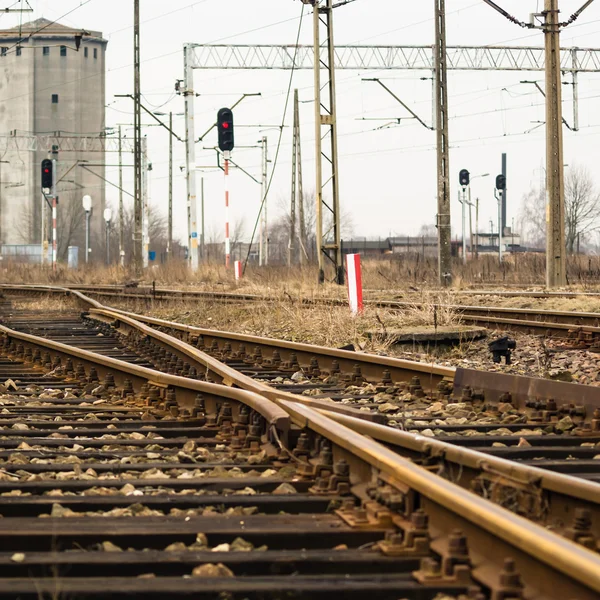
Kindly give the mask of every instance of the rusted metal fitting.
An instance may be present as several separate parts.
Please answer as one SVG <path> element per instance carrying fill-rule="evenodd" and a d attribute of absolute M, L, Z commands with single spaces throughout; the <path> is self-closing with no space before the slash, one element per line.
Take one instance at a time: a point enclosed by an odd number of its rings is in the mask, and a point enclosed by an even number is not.
<path fill-rule="evenodd" d="M 23 355 L 24 362 L 29 363 L 33 362 L 33 353 L 31 347 L 27 346 L 29 347 L 24 348 Z"/>
<path fill-rule="evenodd" d="M 123 396 L 127 397 L 128 396 L 134 396 L 135 392 L 134 390 L 132 381 L 129 379 L 125 379 L 123 383 Z"/>
<path fill-rule="evenodd" d="M 79 362 L 78 362 L 76 366 L 76 375 L 79 380 L 83 382 L 85 381 L 87 376 L 86 373 L 83 363 Z"/>
<path fill-rule="evenodd" d="M 292 452 L 293 455 L 298 458 L 309 458 L 310 454 L 310 440 L 308 435 L 303 432 L 298 438 L 296 446 Z"/>
<path fill-rule="evenodd" d="M 261 348 L 257 345 L 254 350 L 253 361 L 255 365 L 262 365 L 263 361 L 263 357 Z"/>
<path fill-rule="evenodd" d="M 333 359 L 331 364 L 330 375 L 339 375 L 341 372 L 339 361 Z"/>
<path fill-rule="evenodd" d="M 204 398 L 202 394 L 198 394 L 195 399 L 194 404 L 192 411 L 192 416 L 195 418 L 204 417 L 205 413 L 205 407 Z"/>
<path fill-rule="evenodd" d="M 409 385 L 409 390 L 410 394 L 417 398 L 421 398 L 425 396 L 425 393 L 421 384 L 419 377 L 413 376 Z"/>
<path fill-rule="evenodd" d="M 590 510 L 586 508 L 576 508 L 572 526 L 566 529 L 564 535 L 569 539 L 591 550 L 596 551 L 597 549 L 597 541 L 592 532 L 592 515 Z"/>
<path fill-rule="evenodd" d="M 390 370 L 386 369 L 384 369 L 382 376 L 381 384 L 384 386 L 389 387 L 393 385 L 393 381 L 392 379 Z"/>
<path fill-rule="evenodd" d="M 412 513 L 410 520 L 404 520 L 400 522 L 395 519 L 394 521 L 401 530 L 401 532 L 388 532 L 384 541 L 378 543 L 378 547 L 386 556 L 402 556 L 406 555 L 417 556 L 428 556 L 430 549 L 430 545 L 429 520 L 427 515 L 423 510 L 419 509 Z"/>
<path fill-rule="evenodd" d="M 42 361 L 41 350 L 38 348 L 36 348 L 33 353 L 33 364 L 36 365 L 41 365 Z"/>
<path fill-rule="evenodd" d="M 282 362 L 280 353 L 278 349 L 274 349 L 272 353 L 271 364 L 273 366 L 277 368 L 281 366 Z"/>
<path fill-rule="evenodd" d="M 455 530 L 448 539 L 446 548 L 439 552 L 442 557 L 442 561 L 441 565 L 429 558 L 422 560 L 420 570 L 413 573 L 416 579 L 423 584 L 436 582 L 452 583 L 462 585 L 468 585 L 471 580 L 471 568 L 467 542 L 466 537 L 460 530 Z"/>
<path fill-rule="evenodd" d="M 105 376 L 103 384 L 106 389 L 114 389 L 115 387 L 115 381 L 114 374 L 109 372 L 105 374 Z"/>
<path fill-rule="evenodd" d="M 315 377 L 319 377 L 321 374 L 321 372 L 318 361 L 316 357 L 311 357 L 309 367 L 306 372 L 312 376 Z"/>
<path fill-rule="evenodd" d="M 379 528 L 389 529 L 393 527 L 392 514 L 390 510 L 376 502 L 366 502 L 363 507 L 348 509 L 342 507 L 334 512 L 351 527 L 363 529 L 381 529 Z"/>
<path fill-rule="evenodd" d="M 64 369 L 66 374 L 72 376 L 74 373 L 74 369 L 72 360 L 69 358 L 67 358 L 65 363 L 65 367 Z"/>
<path fill-rule="evenodd" d="M 158 388 L 154 386 L 150 387 L 149 386 L 149 390 L 147 402 L 148 406 L 153 406 L 159 403 L 161 399 L 160 392 Z"/>
<path fill-rule="evenodd" d="M 515 563 L 513 559 L 507 558 L 504 562 L 504 566 L 498 577 L 498 585 L 492 587 L 491 591 L 490 600 L 522 600 L 524 587 L 521 578 L 520 574 L 517 570 Z"/>
<path fill-rule="evenodd" d="M 209 351 L 209 353 L 214 354 L 219 352 L 219 347 L 218 343 L 216 339 L 213 339 Z"/>
<path fill-rule="evenodd" d="M 366 381 L 362 374 L 362 370 L 359 364 L 355 364 L 353 367 L 352 373 L 350 377 L 351 384 L 352 383 L 356 385 L 360 385 Z"/>
<path fill-rule="evenodd" d="M 217 424 L 222 427 L 224 426 L 231 427 L 233 421 L 232 408 L 230 402 L 224 402 L 221 407 L 218 414 Z"/>
<path fill-rule="evenodd" d="M 91 383 L 95 383 L 99 382 L 99 377 L 96 368 L 92 365 L 89 370 L 88 382 Z"/>

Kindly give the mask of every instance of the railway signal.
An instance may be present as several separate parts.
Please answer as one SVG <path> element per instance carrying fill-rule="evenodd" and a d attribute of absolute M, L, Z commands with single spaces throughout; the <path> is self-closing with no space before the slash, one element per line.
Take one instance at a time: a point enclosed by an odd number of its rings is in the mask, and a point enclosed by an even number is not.
<path fill-rule="evenodd" d="M 502 201 L 504 192 L 506 188 L 506 178 L 504 174 L 500 174 L 496 176 L 495 188 L 495 192 L 496 198 L 498 202 L 498 226 L 499 248 L 498 252 L 500 264 L 502 261 L 502 247 L 504 230 L 502 219 Z"/>
<path fill-rule="evenodd" d="M 221 151 L 226 152 L 231 152 L 234 147 L 234 133 L 233 114 L 230 108 L 223 108 L 218 111 L 217 125 L 218 131 L 218 145 Z"/>
<path fill-rule="evenodd" d="M 468 170 L 466 169 L 462 169 L 459 173 L 459 179 L 460 185 L 464 188 L 466 188 L 470 183 L 470 174 Z"/>
<path fill-rule="evenodd" d="M 41 165 L 41 185 L 42 189 L 46 189 L 51 190 L 53 185 L 53 167 L 52 160 L 48 159 L 43 159 Z"/>

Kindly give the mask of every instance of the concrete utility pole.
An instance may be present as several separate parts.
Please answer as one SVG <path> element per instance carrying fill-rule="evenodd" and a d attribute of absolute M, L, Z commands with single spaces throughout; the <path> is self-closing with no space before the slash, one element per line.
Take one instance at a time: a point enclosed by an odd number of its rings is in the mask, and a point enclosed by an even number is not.
<path fill-rule="evenodd" d="M 259 235 L 259 266 L 267 266 L 269 261 L 268 234 L 268 204 L 266 194 L 268 186 L 268 148 L 267 137 L 263 136 L 261 140 L 262 156 L 261 201 L 262 205 L 261 209 Z"/>
<path fill-rule="evenodd" d="M 566 285 L 565 215 L 564 200 L 563 139 L 562 120 L 560 51 L 560 32 L 558 0 L 545 0 L 544 27 L 546 58 L 546 139 L 547 165 L 546 169 L 547 211 L 547 268 L 546 279 L 547 287 L 560 287 Z"/>
<path fill-rule="evenodd" d="M 124 238 L 124 213 L 123 190 L 123 174 L 122 151 L 122 132 L 121 125 L 118 125 L 118 132 L 119 142 L 118 146 L 119 168 L 119 259 L 121 267 L 124 267 L 125 261 Z"/>
<path fill-rule="evenodd" d="M 169 175 L 168 198 L 168 229 L 167 252 L 167 257 L 169 261 L 172 257 L 173 235 L 173 135 L 172 131 L 173 127 L 173 113 L 169 111 L 169 129 L 171 130 L 169 134 Z"/>
<path fill-rule="evenodd" d="M 451 265 L 451 225 L 450 202 L 449 159 L 447 70 L 445 12 L 445 0 L 435 0 L 435 29 L 434 72 L 436 95 L 437 171 L 438 169 L 438 212 L 437 217 L 438 239 L 438 258 L 439 280 L 442 286 L 450 285 L 452 280 Z"/>
<path fill-rule="evenodd" d="M 507 192 L 504 188 L 502 198 L 502 225 L 503 229 L 506 228 L 507 220 Z M 507 181 L 507 154 L 502 152 L 501 167 L 501 172 L 504 177 L 505 181 Z"/>
<path fill-rule="evenodd" d="M 325 279 L 323 256 L 328 257 L 335 267 L 335 282 L 343 285 L 345 276 L 341 248 L 341 233 L 339 187 L 335 75 L 335 48 L 333 34 L 333 18 L 334 0 L 301 0 L 306 4 L 310 4 L 314 7 L 313 16 L 314 42 L 314 90 L 315 124 L 316 190 L 316 240 L 319 269 L 319 282 L 323 283 Z M 327 209 L 332 221 L 331 227 L 324 233 L 323 228 L 323 206 Z M 321 27 L 324 27 L 326 52 L 322 54 L 321 35 Z M 321 69 L 326 70 L 328 80 L 324 86 L 321 85 Z M 324 153 L 323 141 L 329 137 L 329 153 Z M 331 199 L 325 199 L 325 185 L 330 188 Z M 324 179 L 324 168 L 328 170 L 328 177 Z"/>
<path fill-rule="evenodd" d="M 142 239 L 143 258 L 142 263 L 144 268 L 149 267 L 149 247 L 150 243 L 149 226 L 150 216 L 148 186 L 148 173 L 149 169 L 147 151 L 147 137 L 141 138 L 142 160 Z"/>
<path fill-rule="evenodd" d="M 544 12 L 531 14 L 529 23 L 521 22 L 501 8 L 491 0 L 483 0 L 489 5 L 513 23 L 532 29 L 543 29 L 545 40 L 544 54 L 546 113 L 546 194 L 547 198 L 546 227 L 546 283 L 548 288 L 566 286 L 565 214 L 564 199 L 563 135 L 562 126 L 565 122 L 562 115 L 560 31 L 562 27 L 566 27 L 573 23 L 595 0 L 588 0 L 564 22 L 560 22 L 559 15 L 558 0 L 544 0 Z M 574 92 L 574 112 L 575 126 L 570 129 L 578 130 L 577 97 L 578 92 L 576 75 L 579 70 L 577 48 L 570 52 L 571 60 L 575 61 L 572 65 Z M 535 23 L 542 19 L 541 26 Z"/>
<path fill-rule="evenodd" d="M 136 276 L 142 276 L 144 257 L 143 258 L 144 243 L 142 229 L 143 224 L 142 173 L 142 152 L 141 129 L 141 93 L 140 70 L 140 0 L 134 0 L 134 233 L 133 248 L 134 268 Z"/>
<path fill-rule="evenodd" d="M 192 272 L 197 272 L 199 264 L 198 255 L 197 218 L 196 177 L 195 141 L 194 103 L 195 95 L 193 89 L 193 69 L 188 59 L 188 52 L 184 47 L 184 87 L 183 94 L 185 102 L 186 142 L 186 169 L 188 228 L 188 260 Z"/>
<path fill-rule="evenodd" d="M 291 267 L 295 259 L 295 250 L 294 243 L 296 231 L 296 206 L 297 184 L 297 149 L 296 126 L 296 114 L 294 111 L 293 141 L 292 146 L 292 174 L 291 187 L 290 210 L 290 223 L 288 247 L 288 267 Z M 297 98 L 297 90 L 295 90 L 295 103 Z"/>

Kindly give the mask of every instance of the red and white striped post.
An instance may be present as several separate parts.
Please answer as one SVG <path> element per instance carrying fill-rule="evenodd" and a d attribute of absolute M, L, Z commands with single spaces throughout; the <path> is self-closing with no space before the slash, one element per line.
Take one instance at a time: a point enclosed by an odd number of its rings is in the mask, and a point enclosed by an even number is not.
<path fill-rule="evenodd" d="M 52 199 L 52 265 L 53 271 L 57 271 L 57 208 L 56 195 L 54 195 Z"/>
<path fill-rule="evenodd" d="M 234 268 L 235 278 L 236 282 L 240 280 L 242 277 L 242 261 L 240 260 L 236 260 L 238 261 L 234 261 Z"/>
<path fill-rule="evenodd" d="M 348 254 L 346 257 L 347 282 L 348 292 L 348 297 L 350 309 L 354 315 L 362 313 L 364 307 L 363 304 L 363 296 L 360 254 Z"/>
<path fill-rule="evenodd" d="M 225 261 L 226 267 L 230 267 L 230 234 L 229 211 L 229 152 L 224 152 L 224 176 L 225 198 Z"/>

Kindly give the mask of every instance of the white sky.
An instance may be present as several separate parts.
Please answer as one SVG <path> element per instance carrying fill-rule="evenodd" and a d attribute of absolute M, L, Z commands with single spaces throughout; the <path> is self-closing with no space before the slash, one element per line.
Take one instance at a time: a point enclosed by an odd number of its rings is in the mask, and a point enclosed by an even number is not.
<path fill-rule="evenodd" d="M 355 236 L 385 237 L 390 234 L 415 234 L 423 223 L 433 223 L 436 207 L 435 134 L 410 119 L 390 129 L 373 130 L 385 122 L 360 120 L 364 117 L 404 117 L 408 114 L 378 84 L 361 82 L 362 77 L 379 77 L 426 121 L 431 122 L 431 82 L 420 80 L 430 73 L 413 71 L 337 71 L 341 201 L 344 212 L 351 214 Z M 493 181 L 500 168 L 501 152 L 508 152 L 508 225 L 517 214 L 521 196 L 538 182 L 545 154 L 544 127 L 525 133 L 545 118 L 542 97 L 534 87 L 518 83 L 523 79 L 543 81 L 543 73 L 517 72 L 450 72 L 450 119 L 453 234 L 460 234 L 460 206 L 457 201 L 459 169 L 466 168 L 474 175 L 490 172 L 490 178 L 473 180 L 472 194 L 481 198 L 480 223 L 496 222 L 496 205 L 493 195 Z M 174 95 L 174 80 L 183 77 L 183 43 L 294 43 L 302 4 L 296 0 L 171 0 L 142 0 L 142 91 L 145 105 L 156 111 L 183 113 L 183 97 Z M 28 0 L 35 13 L 23 16 L 25 22 L 42 16 L 68 25 L 101 31 L 108 40 L 106 82 L 107 126 L 132 122 L 131 100 L 115 99 L 113 95 L 133 92 L 132 45 L 132 0 Z M 197 136 L 214 121 L 218 108 L 232 104 L 243 93 L 262 92 L 262 97 L 246 99 L 235 112 L 237 146 L 253 146 L 263 134 L 256 125 L 281 124 L 290 71 L 195 71 Z M 358 0 L 335 11 L 335 43 L 407 45 L 433 43 L 433 0 Z M 543 33 L 513 26 L 481 0 L 447 0 L 448 45 L 543 45 Z M 595 175 L 598 156 L 600 74 L 580 75 L 580 132 L 565 131 L 565 164 L 586 164 Z M 153 170 L 150 174 L 150 199 L 167 213 L 168 133 L 153 126 L 146 129 Z M 256 219 L 261 188 L 241 173 L 232 172 L 232 221 L 245 216 L 248 232 Z M 291 126 L 284 130 L 281 151 L 269 199 L 269 215 L 277 214 L 290 199 Z M 562 46 L 600 47 L 600 0 L 562 34 Z M 206 231 L 222 232 L 224 212 L 222 173 L 204 172 L 206 196 Z M 305 190 L 314 189 L 313 106 L 308 101 L 301 105 L 304 180 Z M 175 142 L 175 235 L 185 239 L 185 192 L 183 143 Z M 522 20 L 543 7 L 543 0 L 498 0 L 503 7 Z M 233 158 L 260 179 L 260 150 L 239 148 Z M 312 100 L 312 72 L 296 71 L 293 86 L 299 88 L 301 101 Z M 300 43 L 312 43 L 312 25 L 309 10 L 305 11 Z M 197 145 L 197 165 L 214 165 L 215 154 Z M 564 117 L 572 123 L 571 86 L 563 86 Z M 563 21 L 582 4 L 584 0 L 561 0 Z M 17 25 L 20 16 L 3 14 L 0 19 L 1 28 Z M 278 131 L 268 130 L 270 158 L 274 157 Z M 176 131 L 184 138 L 184 117 L 174 117 Z M 117 191 L 107 186 L 108 201 L 116 202 Z M 117 183 L 117 169 L 108 168 L 107 178 Z M 125 188 L 132 190 L 131 168 L 125 178 Z M 204 145 L 216 145 L 214 129 Z M 292 125 L 291 104 L 285 122 Z M 12 6 L 12 0 L 3 0 L 0 7 Z"/>

